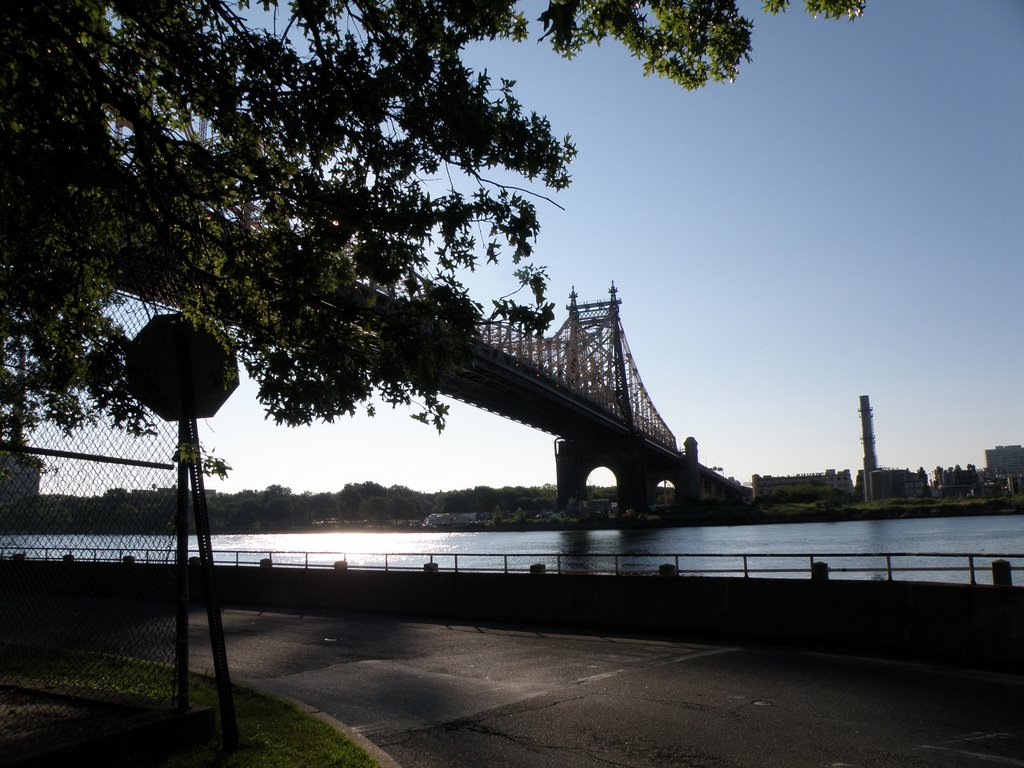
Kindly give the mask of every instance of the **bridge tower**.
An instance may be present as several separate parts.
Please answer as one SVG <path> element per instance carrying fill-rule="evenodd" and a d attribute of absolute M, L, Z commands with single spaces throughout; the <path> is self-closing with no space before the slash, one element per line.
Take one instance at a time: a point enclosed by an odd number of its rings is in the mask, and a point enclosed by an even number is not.
<path fill-rule="evenodd" d="M 569 386 L 598 400 L 604 399 L 616 414 L 624 430 L 619 435 L 596 437 L 561 437 L 555 444 L 557 499 L 559 509 L 570 509 L 585 498 L 587 477 L 598 467 L 609 468 L 617 478 L 619 510 L 645 510 L 655 501 L 658 483 L 670 480 L 676 488 L 676 500 L 699 495 L 695 440 L 692 458 L 676 451 L 674 437 L 666 430 L 656 438 L 670 456 L 660 458 L 650 450 L 652 424 L 663 425 L 653 408 L 633 365 L 619 318 L 620 299 L 613 283 L 607 301 L 580 305 L 573 289 L 567 309 L 570 316 L 558 335 L 568 341 L 565 359 Z M 647 412 L 642 424 L 638 423 L 637 407 Z"/>

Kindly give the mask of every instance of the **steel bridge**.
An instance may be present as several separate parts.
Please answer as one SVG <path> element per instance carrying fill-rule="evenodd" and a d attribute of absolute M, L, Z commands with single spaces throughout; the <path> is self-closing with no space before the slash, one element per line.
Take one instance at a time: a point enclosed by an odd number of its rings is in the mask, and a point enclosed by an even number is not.
<path fill-rule="evenodd" d="M 446 378 L 441 388 L 444 394 L 556 436 L 555 451 L 558 509 L 570 509 L 586 497 L 586 479 L 595 468 L 606 467 L 616 476 L 620 509 L 646 510 L 657 498 L 657 487 L 666 480 L 674 486 L 676 501 L 704 498 L 744 498 L 748 490 L 699 463 L 696 439 L 687 437 L 682 450 L 645 389 L 629 349 L 619 314 L 620 299 L 613 284 L 608 301 L 580 303 L 574 289 L 567 306 L 568 318 L 551 338 L 529 335 L 506 323 L 490 322 L 481 325 L 470 364 Z"/>
<path fill-rule="evenodd" d="M 535 337 L 500 321 L 481 324 L 468 366 L 443 378 L 441 393 L 556 436 L 555 454 L 559 509 L 568 509 L 586 498 L 586 479 L 595 468 L 608 467 L 616 476 L 620 509 L 643 510 L 655 502 L 659 485 L 668 480 L 675 488 L 675 501 L 704 498 L 747 498 L 750 490 L 698 463 L 697 440 L 688 436 L 681 449 L 647 393 L 630 352 L 619 316 L 620 299 L 613 283 L 608 301 L 579 303 L 574 289 L 570 295 L 568 318 L 551 338 Z M 123 264 L 121 291 L 145 301 L 170 308 L 178 307 L 181 287 L 175 283 L 175 270 L 140 259 Z M 332 303 L 346 304 L 377 312 L 391 311 L 396 296 L 376 286 L 357 284 L 336 295 Z"/>

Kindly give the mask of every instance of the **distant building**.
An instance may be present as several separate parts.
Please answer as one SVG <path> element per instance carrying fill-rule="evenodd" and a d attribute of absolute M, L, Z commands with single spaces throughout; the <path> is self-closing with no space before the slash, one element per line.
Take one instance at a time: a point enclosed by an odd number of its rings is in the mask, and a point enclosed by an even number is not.
<path fill-rule="evenodd" d="M 423 527 L 441 527 L 463 525 L 471 524 L 478 521 L 478 517 L 477 513 L 434 513 L 429 515 L 423 522 Z"/>
<path fill-rule="evenodd" d="M 9 502 L 39 495 L 41 469 L 38 461 L 30 457 L 13 454 L 0 455 L 0 502 Z"/>
<path fill-rule="evenodd" d="M 783 476 L 763 476 L 755 474 L 752 479 L 753 498 L 769 495 L 774 491 L 781 488 L 820 484 L 847 492 L 852 492 L 853 488 L 851 473 L 849 469 L 838 471 L 834 469 L 828 469 L 821 473 L 803 474 Z"/>
<path fill-rule="evenodd" d="M 933 479 L 938 495 L 943 498 L 957 498 L 978 496 L 982 495 L 982 479 L 974 464 L 967 464 L 966 469 L 958 465 L 951 468 L 945 468 L 937 467 L 933 474 Z"/>
<path fill-rule="evenodd" d="M 1020 445 L 1012 445 L 1008 446 L 998 446 L 992 449 L 985 449 L 986 470 L 989 475 L 995 477 L 1001 477 L 1020 476 L 1024 475 L 1024 448 Z"/>
<path fill-rule="evenodd" d="M 908 469 L 900 469 L 882 468 L 871 471 L 869 479 L 872 500 L 879 500 L 893 498 L 922 498 L 928 495 L 927 475 L 922 471 L 912 471 Z"/>

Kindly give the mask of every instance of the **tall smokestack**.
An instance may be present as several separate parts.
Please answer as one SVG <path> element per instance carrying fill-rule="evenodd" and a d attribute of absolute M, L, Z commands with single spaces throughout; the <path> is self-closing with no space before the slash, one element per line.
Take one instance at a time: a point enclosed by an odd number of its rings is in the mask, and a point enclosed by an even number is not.
<path fill-rule="evenodd" d="M 873 497 L 871 490 L 871 473 L 878 468 L 875 451 L 875 438 L 873 430 L 873 414 L 870 404 L 868 395 L 861 395 L 860 400 L 860 411 L 862 430 L 862 442 L 864 447 L 863 470 L 864 474 L 863 483 L 865 501 L 871 501 Z"/>

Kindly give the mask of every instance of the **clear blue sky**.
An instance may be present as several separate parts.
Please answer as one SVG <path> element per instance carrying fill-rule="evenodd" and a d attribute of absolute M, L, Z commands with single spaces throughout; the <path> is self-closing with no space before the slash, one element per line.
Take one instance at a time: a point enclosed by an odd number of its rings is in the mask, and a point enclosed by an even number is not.
<path fill-rule="evenodd" d="M 863 18 L 854 23 L 812 19 L 796 0 L 790 13 L 766 17 L 755 2 L 744 6 L 755 22 L 753 55 L 736 82 L 690 92 L 641 74 L 640 66 L 612 42 L 565 63 L 543 44 L 479 45 L 468 54 L 475 67 L 518 82 L 517 93 L 524 105 L 548 116 L 556 132 L 572 134 L 579 150 L 571 189 L 556 198 L 565 211 L 541 202 L 542 229 L 535 260 L 548 266 L 560 324 L 573 285 L 583 300 L 603 300 L 612 281 L 619 287 L 626 336 L 648 391 L 680 443 L 690 434 L 699 441 L 702 462 L 748 483 L 752 474 L 785 474 L 860 467 L 862 462 L 858 397 L 872 397 L 879 465 L 911 468 L 984 462 L 984 448 L 1024 442 L 1024 252 L 1024 0 L 870 0 Z M 216 417 L 200 425 L 204 444 L 235 467 L 226 482 L 211 481 L 208 487 L 230 491 L 281 484 L 295 491 L 333 491 L 366 480 L 429 491 L 487 485 L 554 483 L 553 437 L 457 403 L 442 436 L 398 410 L 304 429 L 277 428 L 263 419 L 250 386 L 244 385 Z M 479 301 L 506 291 L 508 271 L 487 270 L 473 281 Z"/>

